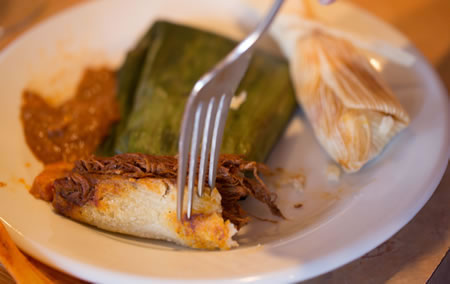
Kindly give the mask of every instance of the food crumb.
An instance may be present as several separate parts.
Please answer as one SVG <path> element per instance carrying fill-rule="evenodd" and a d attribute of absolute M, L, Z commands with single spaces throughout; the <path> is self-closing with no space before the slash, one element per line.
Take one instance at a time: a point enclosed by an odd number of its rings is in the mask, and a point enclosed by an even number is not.
<path fill-rule="evenodd" d="M 290 186 L 299 191 L 303 191 L 306 181 L 306 176 L 302 173 L 301 172 L 295 173 L 289 172 L 286 170 L 282 168 L 277 168 L 268 176 L 273 177 L 273 183 L 277 189 L 278 189 L 285 186 Z"/>
<path fill-rule="evenodd" d="M 26 168 L 30 168 L 31 166 L 32 165 L 28 162 L 26 162 L 25 165 Z"/>
<path fill-rule="evenodd" d="M 25 180 L 23 178 L 19 178 L 18 181 L 18 182 L 22 184 L 27 188 L 25 189 L 30 190 L 31 188 L 31 186 L 27 184 Z"/>
<path fill-rule="evenodd" d="M 0 187 L 5 187 L 7 184 L 5 182 L 1 182 L 0 180 Z"/>
<path fill-rule="evenodd" d="M 296 205 L 295 203 L 293 207 L 296 208 L 302 208 L 303 207 L 303 203 L 296 203 Z"/>
<path fill-rule="evenodd" d="M 247 97 L 247 93 L 246 91 L 242 91 L 237 95 L 232 97 L 230 105 L 230 108 L 233 110 L 238 110 L 240 106 L 244 103 Z"/>
<path fill-rule="evenodd" d="M 337 194 L 329 192 L 321 192 L 320 194 L 320 198 L 324 200 L 331 201 L 333 201 L 340 200 L 340 196 Z"/>
<path fill-rule="evenodd" d="M 340 168 L 337 165 L 333 164 L 329 164 L 326 172 L 328 181 L 333 182 L 338 182 L 340 178 L 341 172 Z"/>

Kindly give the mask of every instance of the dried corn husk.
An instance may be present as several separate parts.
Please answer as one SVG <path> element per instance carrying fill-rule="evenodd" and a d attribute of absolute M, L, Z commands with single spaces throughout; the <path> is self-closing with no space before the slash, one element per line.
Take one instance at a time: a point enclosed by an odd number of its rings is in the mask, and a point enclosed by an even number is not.
<path fill-rule="evenodd" d="M 396 98 L 364 56 L 360 55 L 356 49 L 348 42 L 317 31 L 298 41 L 298 51 L 291 60 L 291 74 L 293 78 L 297 96 L 310 122 L 319 141 L 333 159 L 341 165 L 346 172 L 353 172 L 359 170 L 362 166 L 377 155 L 396 133 L 408 125 L 409 121 L 408 115 Z"/>
<path fill-rule="evenodd" d="M 290 63 L 291 75 L 296 91 L 297 99 L 302 106 L 314 130 L 316 137 L 331 157 L 347 172 L 355 172 L 380 153 L 386 144 L 401 130 L 409 124 L 409 117 L 391 90 L 383 80 L 381 76 L 372 66 L 369 61 L 353 43 L 346 38 L 336 36 L 335 32 L 330 32 L 318 23 L 314 23 L 314 13 L 307 1 L 287 0 L 271 30 L 271 34 L 280 46 Z"/>

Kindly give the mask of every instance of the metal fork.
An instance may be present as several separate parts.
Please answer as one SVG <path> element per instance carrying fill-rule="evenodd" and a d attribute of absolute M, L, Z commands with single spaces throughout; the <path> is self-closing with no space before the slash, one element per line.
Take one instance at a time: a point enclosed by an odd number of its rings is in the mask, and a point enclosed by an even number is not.
<path fill-rule="evenodd" d="M 253 32 L 242 41 L 222 60 L 196 82 L 186 104 L 181 127 L 181 133 L 179 143 L 178 171 L 177 216 L 178 220 L 182 219 L 188 159 L 189 159 L 188 194 L 187 209 L 187 219 L 191 217 L 194 190 L 198 161 L 198 152 L 201 143 L 201 148 L 198 179 L 198 195 L 202 197 L 207 164 L 209 159 L 208 185 L 212 190 L 215 186 L 216 174 L 218 161 L 226 119 L 228 114 L 231 99 L 247 69 L 256 43 L 261 37 L 270 25 L 281 6 L 284 0 L 275 0 L 271 9 Z"/>

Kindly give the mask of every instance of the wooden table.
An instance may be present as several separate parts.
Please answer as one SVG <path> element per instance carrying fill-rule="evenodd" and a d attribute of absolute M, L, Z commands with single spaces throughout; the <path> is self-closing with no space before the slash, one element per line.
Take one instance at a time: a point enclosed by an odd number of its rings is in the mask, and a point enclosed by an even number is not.
<path fill-rule="evenodd" d="M 447 169 L 443 179 L 431 199 L 411 222 L 389 240 L 364 256 L 334 271 L 305 282 L 309 284 L 333 283 L 425 283 L 450 247 L 450 169 Z M 446 86 L 450 90 L 450 0 L 351 0 L 356 4 L 392 24 L 409 37 L 412 42 L 418 47 L 438 71 Z M 86 0 L 47 0 L 47 4 L 40 16 L 31 22 L 27 28 L 38 22 L 71 6 Z M 25 30 L 26 28 L 9 35 L 6 39 L 0 39 L 0 50 Z M 0 265 L 0 283 L 14 283 Z"/>

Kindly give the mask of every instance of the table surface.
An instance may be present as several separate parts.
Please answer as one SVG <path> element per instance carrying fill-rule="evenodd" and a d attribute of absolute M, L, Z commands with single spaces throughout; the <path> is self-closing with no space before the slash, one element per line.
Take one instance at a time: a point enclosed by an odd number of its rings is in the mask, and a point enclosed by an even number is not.
<path fill-rule="evenodd" d="M 432 197 L 421 211 L 401 230 L 390 239 L 364 256 L 336 270 L 305 282 L 309 284 L 338 283 L 425 283 L 450 247 L 450 168 L 448 168 L 440 184 Z M 396 27 L 407 36 L 417 46 L 436 69 L 447 87 L 450 91 L 450 1 L 446 0 L 350 0 L 355 4 L 367 10 Z M 0 40 L 0 50 L 6 46 L 18 36 L 36 23 L 69 7 L 87 0 L 47 0 L 44 9 L 36 19 L 30 21 L 26 27 L 9 34 L 4 38 Z M 8 283 L 14 283 L 0 263 L 0 284 Z"/>

